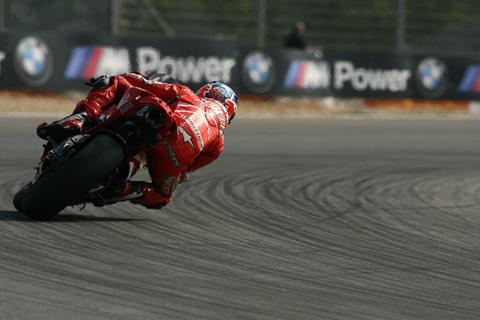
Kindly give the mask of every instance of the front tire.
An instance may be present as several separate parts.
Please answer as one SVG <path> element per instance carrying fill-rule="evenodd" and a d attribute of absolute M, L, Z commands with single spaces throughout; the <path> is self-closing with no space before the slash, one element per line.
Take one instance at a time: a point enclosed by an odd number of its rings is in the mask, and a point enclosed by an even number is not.
<path fill-rule="evenodd" d="M 67 206 L 72 204 L 81 202 L 88 191 L 97 185 L 114 170 L 121 165 L 124 160 L 126 155 L 124 147 L 119 140 L 108 134 L 99 134 L 74 154 L 71 158 L 66 160 L 62 165 L 51 172 L 47 171 L 40 176 L 38 180 L 22 188 L 14 197 L 14 205 L 16 209 L 31 219 L 40 220 L 52 219 L 55 216 Z"/>

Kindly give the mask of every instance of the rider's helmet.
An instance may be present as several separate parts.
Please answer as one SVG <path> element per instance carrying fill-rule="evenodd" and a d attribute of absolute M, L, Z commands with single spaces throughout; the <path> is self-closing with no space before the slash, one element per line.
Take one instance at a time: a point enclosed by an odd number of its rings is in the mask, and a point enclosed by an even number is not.
<path fill-rule="evenodd" d="M 237 111 L 238 98 L 234 91 L 227 85 L 220 82 L 214 81 L 201 87 L 196 93 L 200 98 L 209 98 L 221 102 L 225 108 L 228 114 L 229 120 L 229 124 L 235 116 Z"/>

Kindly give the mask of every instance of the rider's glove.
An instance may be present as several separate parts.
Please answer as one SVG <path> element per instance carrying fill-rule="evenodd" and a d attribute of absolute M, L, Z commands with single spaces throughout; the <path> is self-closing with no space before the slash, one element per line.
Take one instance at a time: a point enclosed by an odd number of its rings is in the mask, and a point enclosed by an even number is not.
<path fill-rule="evenodd" d="M 110 86 L 111 84 L 111 77 L 107 75 L 100 75 L 102 76 L 94 77 L 90 78 L 86 83 L 85 81 L 85 85 L 93 87 L 94 89 L 98 89 Z"/>

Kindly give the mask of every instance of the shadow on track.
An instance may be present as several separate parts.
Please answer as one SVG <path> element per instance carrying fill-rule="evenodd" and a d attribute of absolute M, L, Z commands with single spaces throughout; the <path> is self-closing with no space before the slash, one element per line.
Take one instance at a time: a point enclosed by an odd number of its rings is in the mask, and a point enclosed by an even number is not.
<path fill-rule="evenodd" d="M 66 214 L 60 214 L 51 220 L 46 220 L 41 221 L 33 220 L 27 218 L 20 213 L 12 210 L 0 210 L 0 221 L 12 221 L 35 222 L 63 223 L 74 222 L 124 222 L 141 221 L 145 221 L 146 219 L 125 218 L 111 217 L 104 217 L 88 215 Z"/>
<path fill-rule="evenodd" d="M 27 218 L 22 215 L 18 212 L 13 210 L 0 210 L 0 221 L 27 221 Z"/>

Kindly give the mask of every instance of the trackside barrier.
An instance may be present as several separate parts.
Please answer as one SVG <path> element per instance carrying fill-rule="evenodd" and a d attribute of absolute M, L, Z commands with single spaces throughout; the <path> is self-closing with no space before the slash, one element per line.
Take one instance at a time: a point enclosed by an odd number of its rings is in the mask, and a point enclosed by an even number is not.
<path fill-rule="evenodd" d="M 82 89 L 84 80 L 102 74 L 116 74 L 132 71 L 165 73 L 194 88 L 213 80 L 225 82 L 233 86 L 243 95 L 272 96 L 292 96 L 385 99 L 448 100 L 475 101 L 480 99 L 480 61 L 471 58 L 431 55 L 413 55 L 390 52 L 308 52 L 281 49 L 259 50 L 252 48 L 239 48 L 233 41 L 208 39 L 186 39 L 132 36 L 70 35 L 55 33 L 0 33 L 0 88 L 11 89 L 28 89 L 58 91 Z"/>
<path fill-rule="evenodd" d="M 65 35 L 50 33 L 30 34 L 16 33 L 0 34 L 0 87 L 19 89 L 26 88 L 59 91 L 81 89 L 85 80 L 101 74 L 118 74 L 130 71 L 138 71 L 143 73 L 150 71 L 172 75 L 180 81 L 194 87 L 198 87 L 203 83 L 215 80 L 230 83 L 234 81 L 234 69 L 236 62 L 237 47 L 232 41 L 204 39 L 180 39 L 145 37 L 120 37 L 84 35 Z"/>
<path fill-rule="evenodd" d="M 343 98 L 391 99 L 442 100 L 480 100 L 480 61 L 462 57 L 446 57 L 434 55 L 411 55 L 386 52 L 322 52 L 312 53 L 277 49 L 262 51 L 253 49 L 243 51 L 239 62 L 240 86 L 244 92 L 276 96 L 303 96 L 318 97 L 327 96 Z"/>

